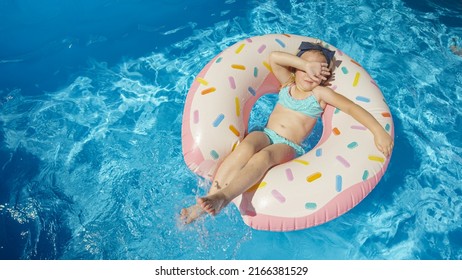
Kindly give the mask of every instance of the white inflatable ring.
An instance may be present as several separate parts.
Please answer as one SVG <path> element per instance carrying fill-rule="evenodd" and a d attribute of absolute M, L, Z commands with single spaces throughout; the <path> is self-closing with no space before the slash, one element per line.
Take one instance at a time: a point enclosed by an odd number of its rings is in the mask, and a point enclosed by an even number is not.
<path fill-rule="evenodd" d="M 375 146 L 372 134 L 350 116 L 328 105 L 322 115 L 323 133 L 318 144 L 310 151 L 298 158 L 270 169 L 260 183 L 233 201 L 239 209 L 245 223 L 257 230 L 286 231 L 301 229 L 319 225 L 335 218 L 351 209 L 369 194 L 383 176 L 389 162 Z M 270 70 L 268 58 L 271 51 L 283 51 L 296 54 L 301 41 L 320 42 L 316 39 L 297 35 L 271 34 L 246 39 L 226 49 L 210 61 L 196 77 L 187 95 L 182 124 L 182 143 L 185 162 L 192 171 L 203 177 L 211 179 L 220 163 L 242 139 L 247 132 L 250 112 L 257 99 L 265 94 L 279 92 L 280 84 Z M 336 66 L 331 87 L 369 111 L 393 137 L 394 127 L 390 111 L 379 88 L 367 72 L 355 61 L 338 49 L 323 43 L 331 49 L 336 51 Z"/>

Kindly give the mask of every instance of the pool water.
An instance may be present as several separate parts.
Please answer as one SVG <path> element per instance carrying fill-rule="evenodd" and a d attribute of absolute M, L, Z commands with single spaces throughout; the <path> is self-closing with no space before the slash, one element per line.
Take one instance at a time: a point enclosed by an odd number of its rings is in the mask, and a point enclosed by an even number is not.
<path fill-rule="evenodd" d="M 453 0 L 365 0 L 299 1 L 252 1 L 238 0 L 216 1 L 170 1 L 124 0 L 116 1 L 0 0 L 0 259 L 462 259 L 462 59 L 455 50 L 462 45 L 462 2 Z M 335 220 L 313 228 L 287 233 L 256 231 L 244 225 L 236 208 L 229 207 L 216 217 L 206 217 L 187 227 L 178 222 L 179 210 L 207 192 L 208 183 L 191 173 L 183 161 L 181 147 L 181 119 L 186 94 L 195 76 L 207 62 L 223 49 L 241 39 L 267 33 L 291 33 L 320 38 L 341 49 L 362 64 L 380 86 L 391 109 L 395 124 L 395 149 L 387 172 L 372 193 L 355 208 Z M 274 102 L 270 97 L 259 101 L 252 116 L 252 122 L 263 123 Z"/>

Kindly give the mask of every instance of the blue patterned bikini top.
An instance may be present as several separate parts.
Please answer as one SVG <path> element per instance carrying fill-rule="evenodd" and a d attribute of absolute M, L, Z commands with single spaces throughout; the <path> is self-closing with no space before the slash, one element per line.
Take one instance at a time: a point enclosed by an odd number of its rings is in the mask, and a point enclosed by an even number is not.
<path fill-rule="evenodd" d="M 320 105 L 315 96 L 311 95 L 304 99 L 296 99 L 291 96 L 289 92 L 290 86 L 286 86 L 280 90 L 279 95 L 278 103 L 287 108 L 301 113 L 307 116 L 314 118 L 319 118 L 323 112 L 323 110 Z"/>

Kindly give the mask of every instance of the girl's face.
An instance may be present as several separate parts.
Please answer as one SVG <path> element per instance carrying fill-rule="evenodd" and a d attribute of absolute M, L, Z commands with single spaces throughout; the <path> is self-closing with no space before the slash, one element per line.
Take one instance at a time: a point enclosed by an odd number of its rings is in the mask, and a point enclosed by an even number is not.
<path fill-rule="evenodd" d="M 307 92 L 312 90 L 316 87 L 320 85 L 322 83 L 311 81 L 311 80 L 306 73 L 307 72 L 297 69 L 295 73 L 295 82 L 298 88 L 303 91 Z M 315 51 L 308 51 L 299 56 L 303 59 L 310 62 L 318 62 L 325 63 L 327 62 L 325 57 L 321 52 Z"/>

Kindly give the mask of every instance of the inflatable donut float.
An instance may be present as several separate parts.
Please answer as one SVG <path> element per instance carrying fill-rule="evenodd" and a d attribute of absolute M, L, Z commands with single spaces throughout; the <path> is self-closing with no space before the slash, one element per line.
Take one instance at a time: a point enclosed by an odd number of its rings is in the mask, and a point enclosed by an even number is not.
<path fill-rule="evenodd" d="M 195 173 L 207 179 L 212 179 L 220 163 L 247 134 L 250 112 L 257 99 L 268 93 L 278 93 L 281 85 L 271 71 L 268 59 L 271 51 L 281 51 L 296 54 L 301 41 L 320 43 L 335 51 L 336 67 L 333 72 L 334 78 L 331 82 L 331 86 L 334 90 L 360 105 L 373 115 L 393 138 L 394 132 L 393 120 L 390 111 L 378 86 L 362 66 L 340 50 L 317 39 L 303 36 L 283 34 L 270 34 L 246 39 L 229 47 L 212 59 L 195 78 L 186 97 L 182 125 L 182 146 L 184 159 L 188 167 Z M 372 133 L 350 116 L 328 105 L 322 116 L 323 132 L 320 140 L 314 148 L 298 158 L 270 169 L 259 183 L 232 201 L 238 207 L 245 223 L 254 229 L 276 231 L 288 231 L 302 229 L 322 224 L 335 218 L 353 208 L 372 191 L 386 171 L 390 158 L 386 158 L 375 146 Z"/>

